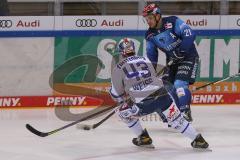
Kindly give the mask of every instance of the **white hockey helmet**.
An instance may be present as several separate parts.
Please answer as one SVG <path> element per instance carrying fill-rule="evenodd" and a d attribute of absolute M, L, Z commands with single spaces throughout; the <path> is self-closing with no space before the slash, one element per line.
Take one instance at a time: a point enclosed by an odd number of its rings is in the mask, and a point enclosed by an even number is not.
<path fill-rule="evenodd" d="M 130 56 L 135 55 L 135 46 L 133 40 L 132 40 L 129 38 L 123 38 L 123 40 L 122 38 L 118 44 L 118 51 L 122 56 L 126 57 Z"/>

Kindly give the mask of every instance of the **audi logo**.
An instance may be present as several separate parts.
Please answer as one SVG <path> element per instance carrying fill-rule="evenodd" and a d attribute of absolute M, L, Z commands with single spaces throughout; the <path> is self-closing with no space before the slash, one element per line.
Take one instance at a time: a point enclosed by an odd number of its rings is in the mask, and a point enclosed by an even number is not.
<path fill-rule="evenodd" d="M 240 26 L 240 18 L 238 18 L 237 21 L 237 26 Z"/>
<path fill-rule="evenodd" d="M 79 27 L 95 27 L 97 24 L 97 20 L 95 19 L 77 19 L 76 22 L 76 26 Z"/>
<path fill-rule="evenodd" d="M 10 20 L 0 20 L 0 28 L 8 28 L 12 27 L 13 22 Z"/>

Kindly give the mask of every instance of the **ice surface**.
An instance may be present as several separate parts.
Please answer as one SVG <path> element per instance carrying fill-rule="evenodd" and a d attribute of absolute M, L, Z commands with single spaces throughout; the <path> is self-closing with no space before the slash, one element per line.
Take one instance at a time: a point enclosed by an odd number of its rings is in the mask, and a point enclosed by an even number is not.
<path fill-rule="evenodd" d="M 130 142 L 135 135 L 115 116 L 114 116 L 95 130 L 86 131 L 78 129 L 74 126 L 52 135 L 44 138 L 39 137 L 31 133 L 25 128 L 25 124 L 29 123 L 41 131 L 50 131 L 71 122 L 62 121 L 55 116 L 53 109 L 43 109 L 1 110 L 0 115 L 0 160 L 147 160 L 235 160 L 240 160 L 240 106 L 193 106 L 192 109 L 194 120 L 193 124 L 196 128 L 205 138 L 209 142 L 212 152 L 206 151 L 196 151 L 190 147 L 191 140 L 188 139 L 170 129 L 158 119 L 155 115 L 146 117 L 142 119 L 143 126 L 147 128 L 150 135 L 156 148 L 154 149 L 144 149 L 136 147 Z M 87 124 L 91 124 L 99 120 L 84 122 Z M 73 112 L 77 113 L 79 109 L 73 109 Z"/>

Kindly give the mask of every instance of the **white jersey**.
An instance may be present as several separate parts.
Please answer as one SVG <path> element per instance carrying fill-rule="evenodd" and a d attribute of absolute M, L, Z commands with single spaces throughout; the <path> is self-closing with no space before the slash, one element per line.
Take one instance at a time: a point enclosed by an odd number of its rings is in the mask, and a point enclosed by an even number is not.
<path fill-rule="evenodd" d="M 162 80 L 156 77 L 156 73 L 154 68 L 150 61 L 147 58 L 139 56 L 133 56 L 126 58 L 118 63 L 113 70 L 112 75 L 112 86 L 110 90 L 110 94 L 115 100 L 119 102 L 123 101 L 124 96 L 129 95 L 134 102 L 138 103 L 148 96 L 152 93 L 164 86 L 163 85 Z"/>

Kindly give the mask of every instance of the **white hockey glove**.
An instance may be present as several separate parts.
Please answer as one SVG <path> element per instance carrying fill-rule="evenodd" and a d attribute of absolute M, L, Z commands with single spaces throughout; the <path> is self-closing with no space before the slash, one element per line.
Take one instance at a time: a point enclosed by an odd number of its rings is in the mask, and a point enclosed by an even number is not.
<path fill-rule="evenodd" d="M 139 110 L 139 108 L 134 104 L 131 106 L 130 106 L 126 103 L 125 103 L 118 109 L 118 113 L 121 118 L 125 119 L 129 118 L 133 116 L 136 116 L 138 114 Z"/>

